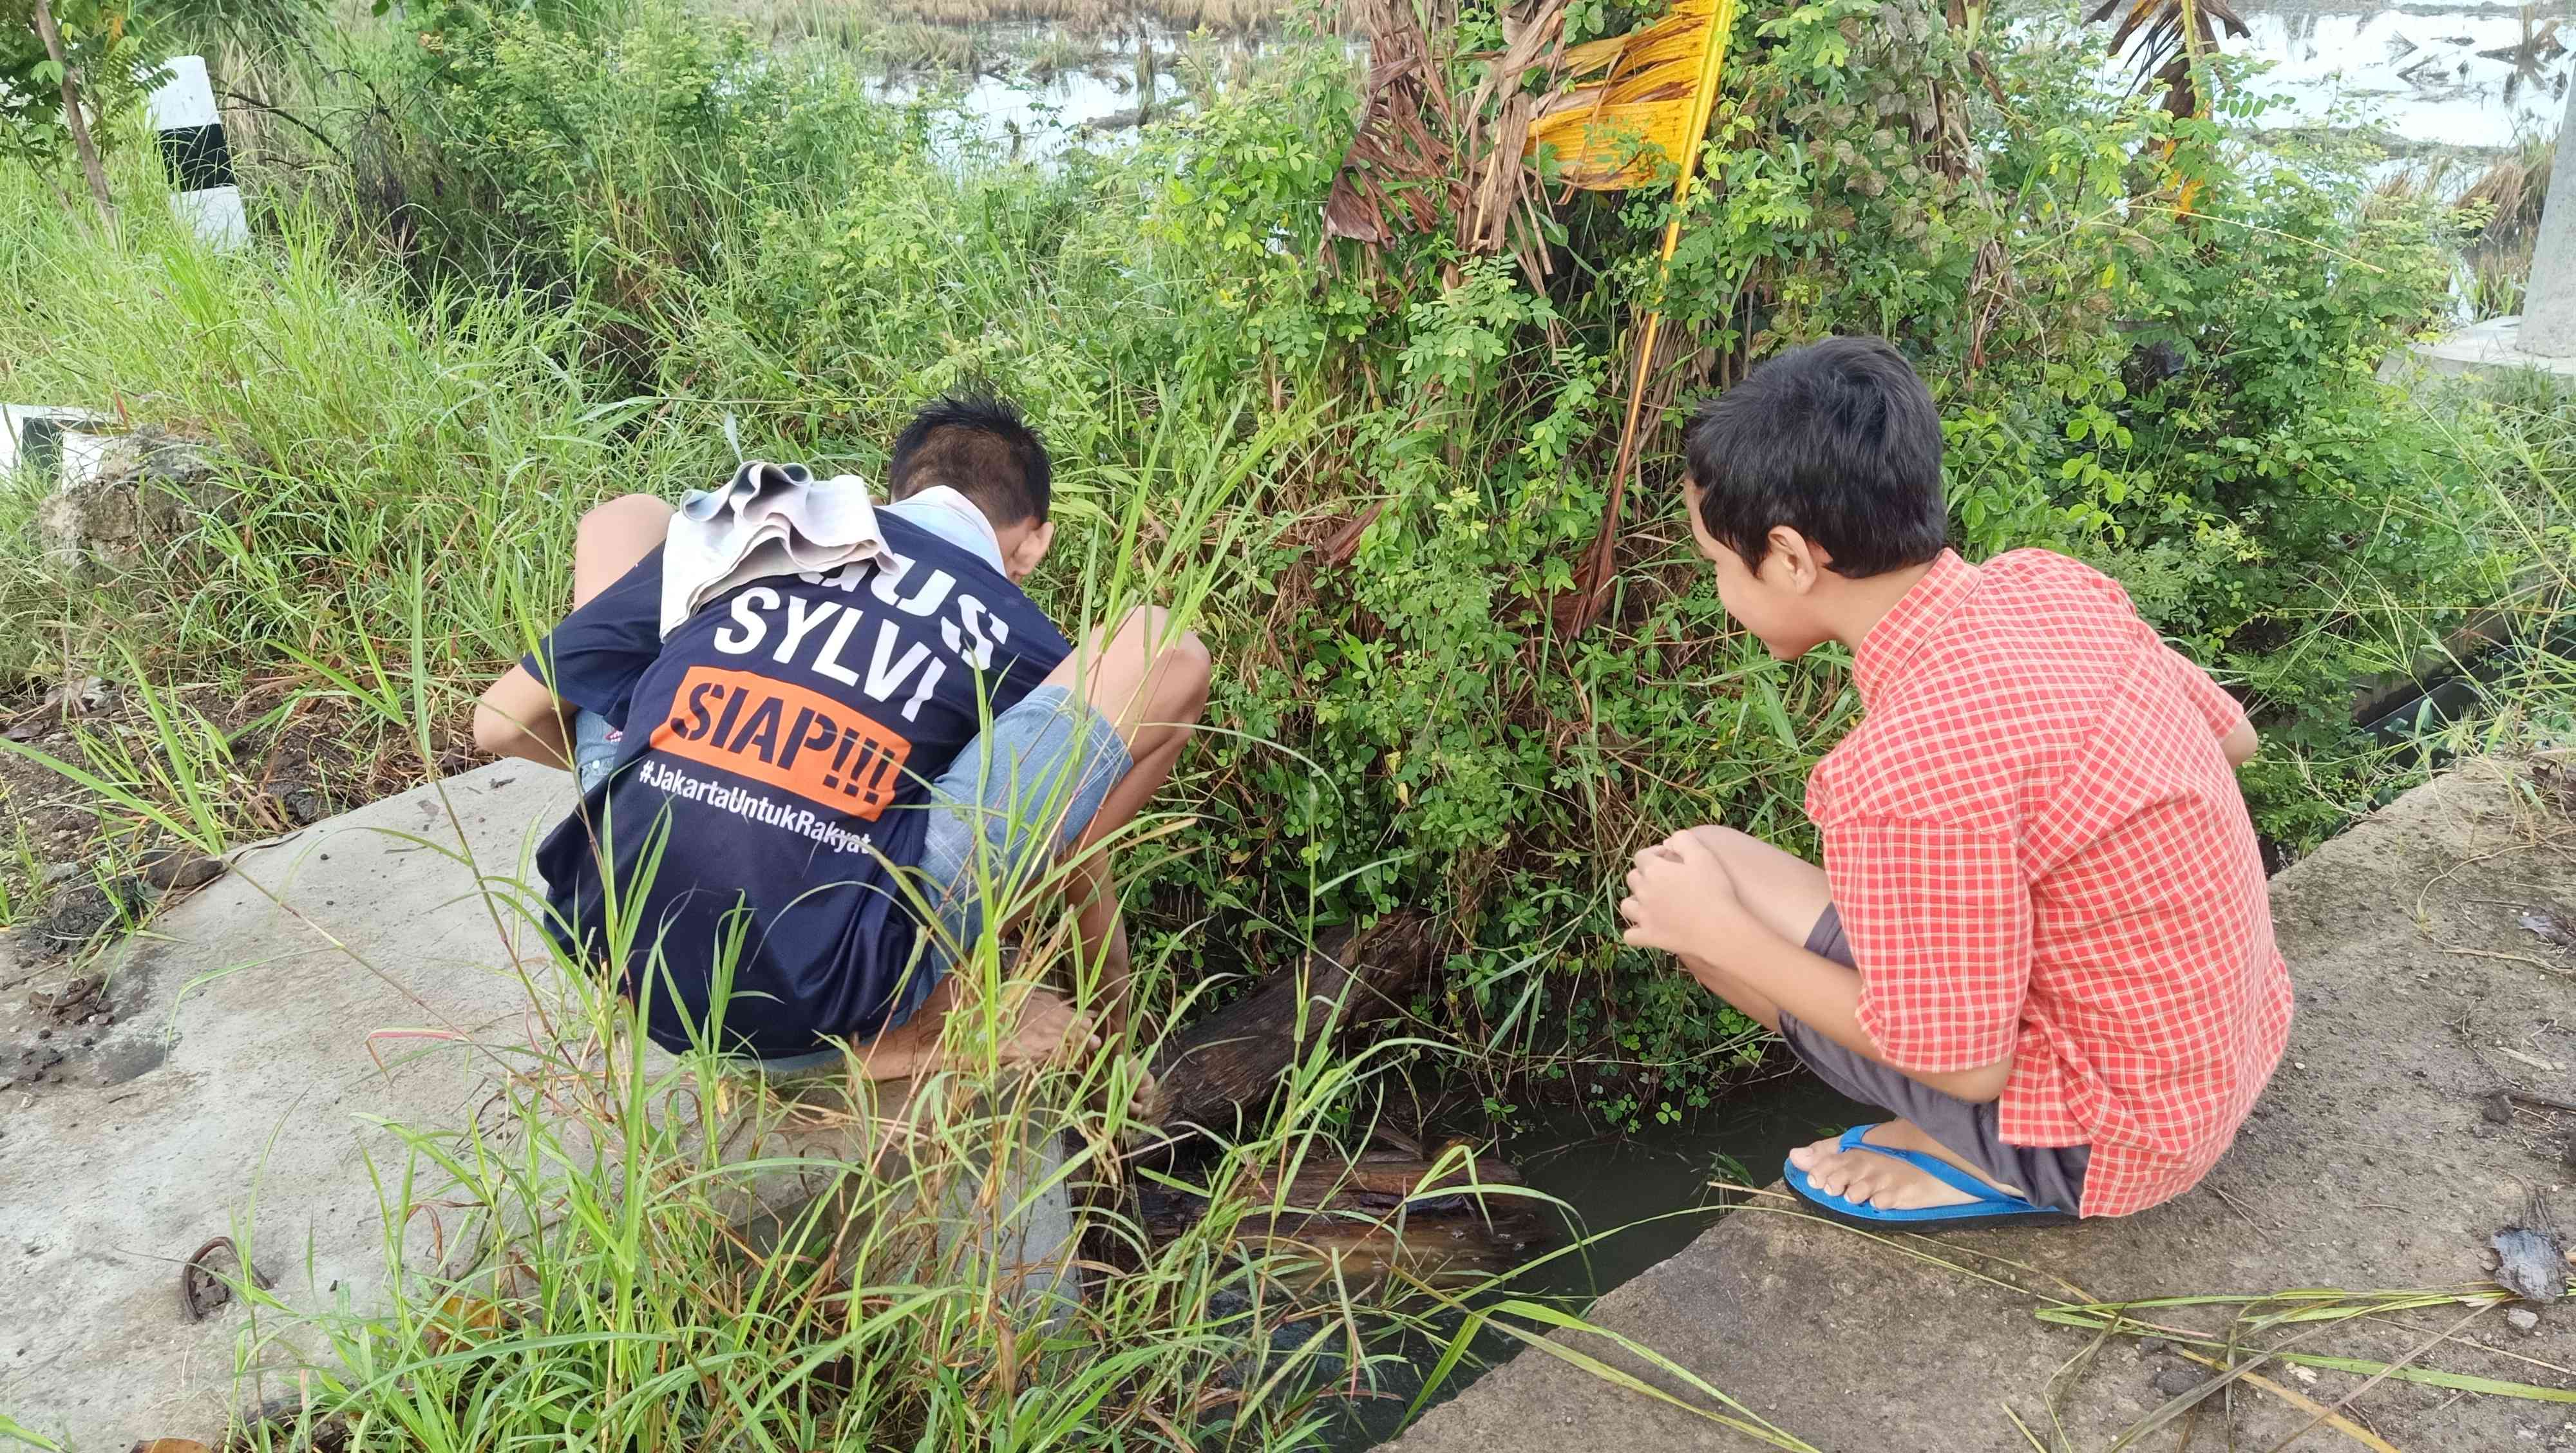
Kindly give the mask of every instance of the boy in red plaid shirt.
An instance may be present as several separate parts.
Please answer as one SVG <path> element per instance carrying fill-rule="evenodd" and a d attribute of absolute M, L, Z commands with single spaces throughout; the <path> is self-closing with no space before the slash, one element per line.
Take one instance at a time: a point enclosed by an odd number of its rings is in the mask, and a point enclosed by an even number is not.
<path fill-rule="evenodd" d="M 2119 585 L 2073 559 L 2032 549 L 1971 566 L 1947 549 L 1940 421 L 1928 392 L 1899 354 L 1876 338 L 1836 338 L 1781 355 L 1698 412 L 1686 439 L 1690 525 L 1729 612 L 1782 660 L 1835 640 L 1849 647 L 1865 718 L 1814 771 L 1805 804 L 1823 843 L 1823 869 L 1726 827 L 1692 827 L 1637 855 L 1622 908 L 1629 943 L 1671 952 L 1698 982 L 1781 1035 L 1798 1057 L 1839 1090 L 1898 1116 L 1791 1152 L 1786 1183 L 1817 1211 L 1859 1224 L 1959 1226 L 2131 1214 L 2194 1186 L 2229 1144 L 2282 1053 L 2292 1005 L 2287 973 L 2273 942 L 2261 855 L 2233 774 L 2256 747 L 2236 702 L 2141 622 Z"/>

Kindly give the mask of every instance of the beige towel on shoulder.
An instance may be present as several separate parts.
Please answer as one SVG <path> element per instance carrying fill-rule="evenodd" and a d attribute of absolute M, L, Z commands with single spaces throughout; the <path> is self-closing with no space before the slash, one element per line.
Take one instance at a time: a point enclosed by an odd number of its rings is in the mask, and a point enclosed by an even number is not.
<path fill-rule="evenodd" d="M 695 611 L 733 587 L 761 578 L 823 572 L 879 556 L 885 548 L 866 480 L 848 473 L 818 481 L 804 465 L 746 461 L 720 490 L 691 490 L 669 522 L 663 563 L 660 632 L 666 638 Z"/>

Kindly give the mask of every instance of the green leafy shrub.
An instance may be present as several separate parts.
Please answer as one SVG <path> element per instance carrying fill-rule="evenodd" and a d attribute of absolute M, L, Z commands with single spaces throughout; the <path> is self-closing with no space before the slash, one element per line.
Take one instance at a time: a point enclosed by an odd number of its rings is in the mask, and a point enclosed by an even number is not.
<path fill-rule="evenodd" d="M 1799 340 L 1862 329 L 1895 338 L 1942 400 L 1956 540 L 1971 558 L 2032 544 L 2080 554 L 2125 581 L 2147 617 L 2248 696 L 2274 747 L 2247 777 L 2260 827 L 2287 851 L 2326 833 L 2403 774 L 2351 729 L 2354 683 L 2408 667 L 2528 566 L 2529 533 L 2503 529 L 2456 419 L 2438 421 L 2375 381 L 2377 360 L 2445 307 L 2450 218 L 2419 198 L 2368 205 L 2350 158 L 2257 153 L 2252 105 L 2186 122 L 2105 89 L 2082 37 L 2044 26 L 1969 42 L 1916 0 L 1826 0 L 1741 16 L 1728 87 L 1666 285 L 1652 253 L 1675 204 L 1667 190 L 1564 200 L 1543 219 L 1553 272 L 1463 253 L 1445 227 L 1368 252 L 1321 236 L 1320 209 L 1359 108 L 1356 71 L 1338 44 L 1277 46 L 1246 76 L 1194 73 L 1188 101 L 1130 145 L 1023 163 L 962 143 L 951 111 L 870 99 L 859 62 L 820 47 L 762 48 L 740 29 L 662 4 L 488 13 L 461 6 L 381 40 L 399 99 L 353 110 L 422 219 L 404 263 L 426 337 L 424 402 L 312 412 L 228 402 L 225 317 L 276 319 L 252 278 L 202 262 L 207 329 L 149 361 L 133 338 L 46 367 L 54 397 L 104 399 L 137 383 L 271 460 L 366 437 L 369 468 L 296 497 L 362 489 L 371 531 L 319 503 L 262 518 L 261 550 L 300 562 L 282 577 L 245 553 L 189 563 L 241 619 L 333 622 L 298 650 L 324 660 L 364 660 L 363 632 L 333 592 L 396 597 L 386 521 L 434 522 L 510 559 L 430 674 L 468 683 L 551 614 L 572 512 L 605 492 L 692 484 L 730 415 L 744 447 L 867 469 L 921 397 L 978 378 L 1022 398 L 1057 449 L 1071 557 L 1187 482 L 1230 481 L 1225 534 L 1156 543 L 1220 571 L 1205 625 L 1220 655 L 1215 721 L 1183 768 L 1181 825 L 1142 866 L 1143 937 L 1184 976 L 1266 960 L 1291 946 L 1273 927 L 1431 909 L 1454 946 L 1425 1025 L 1631 1105 L 1695 1093 L 1752 1050 L 1748 1024 L 1618 940 L 1611 905 L 1626 856 L 1674 827 L 1715 819 L 1801 846 L 1803 778 L 1859 709 L 1835 663 L 1776 664 L 1726 621 L 1675 510 L 1676 430 L 1659 431 L 1629 498 L 1617 581 L 1601 623 L 1567 641 L 1548 623 L 1604 513 L 1635 310 L 1657 302 L 1697 346 L 1679 362 L 1684 403 Z M 115 308 L 159 263 L 134 256 L 84 296 L 19 305 L 0 346 Z M 385 257 L 342 260 L 367 286 L 333 298 L 307 255 L 299 305 L 386 320 Z M 1497 17 L 1463 16 L 1451 93 L 1469 96 Z M 328 358 L 329 327 L 274 324 L 299 360 Z M 456 421 L 561 417 L 479 445 Z M 1632 7 L 1583 7 L 1576 37 L 1626 28 Z M 2199 184 L 2187 209 L 2155 173 L 2164 150 Z"/>

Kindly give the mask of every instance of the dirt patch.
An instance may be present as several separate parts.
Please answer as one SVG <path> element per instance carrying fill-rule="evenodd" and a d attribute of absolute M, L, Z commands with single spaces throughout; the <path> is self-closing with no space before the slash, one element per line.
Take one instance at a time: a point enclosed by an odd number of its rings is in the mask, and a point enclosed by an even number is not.
<path fill-rule="evenodd" d="M 220 877 L 226 865 L 173 836 L 154 813 L 196 826 L 182 799 L 191 792 L 232 843 L 274 837 L 405 790 L 424 778 L 417 746 L 344 697 L 314 693 L 307 683 L 279 678 L 240 687 L 173 688 L 152 699 L 124 684 L 93 675 L 21 686 L 0 700 L 0 735 L 26 752 L 0 752 L 0 1021 L 0 1092 L 19 1098 L 70 1081 L 112 1083 L 144 1072 L 159 1056 L 102 1034 L 133 1001 L 115 946 L 169 905 Z M 463 740 L 450 739 L 440 753 L 439 772 L 454 771 L 468 761 Z M 116 790 L 100 791 L 29 753 L 69 765 Z M 183 721 L 176 762 L 164 721 Z"/>

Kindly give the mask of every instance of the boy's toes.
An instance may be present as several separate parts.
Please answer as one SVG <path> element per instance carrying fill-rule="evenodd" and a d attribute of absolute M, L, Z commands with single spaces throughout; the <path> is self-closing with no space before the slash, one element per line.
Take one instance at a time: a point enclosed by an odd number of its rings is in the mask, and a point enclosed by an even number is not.
<path fill-rule="evenodd" d="M 1845 1168 L 1838 1176 L 1834 1194 L 1857 1203 L 1865 1203 L 1874 1188 L 1874 1184 L 1864 1167 Z"/>
<path fill-rule="evenodd" d="M 1791 1165 L 1812 1175 L 1822 1166 L 1831 1164 L 1841 1153 L 1838 1138 L 1826 1138 L 1791 1149 L 1787 1157 Z"/>

